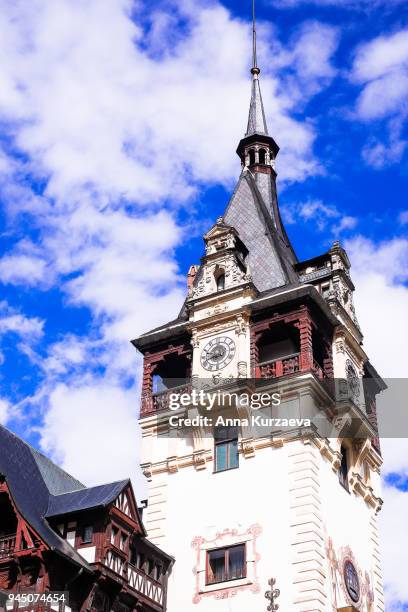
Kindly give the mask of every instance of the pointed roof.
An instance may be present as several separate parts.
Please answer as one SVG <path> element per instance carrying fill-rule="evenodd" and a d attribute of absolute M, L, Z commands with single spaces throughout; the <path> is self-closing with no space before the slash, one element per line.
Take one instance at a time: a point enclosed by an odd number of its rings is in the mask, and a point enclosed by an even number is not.
<path fill-rule="evenodd" d="M 252 75 L 252 85 L 251 98 L 246 137 L 256 134 L 263 135 L 268 135 L 266 120 L 263 104 L 259 80 L 260 69 L 257 64 L 257 38 L 256 25 L 255 4 L 255 0 L 252 0 L 252 23 L 253 21 L 252 32 L 253 52 L 251 73 Z"/>
<path fill-rule="evenodd" d="M 263 198 L 252 173 L 245 169 L 240 176 L 237 186 L 228 205 L 224 215 L 225 222 L 235 228 L 249 252 L 248 257 L 249 269 L 256 287 L 261 292 L 297 282 L 297 275 L 294 270 L 293 265 L 296 259 L 290 244 L 275 226 L 269 209 Z"/>
<path fill-rule="evenodd" d="M 253 76 L 252 85 L 250 106 L 248 120 L 247 130 L 245 136 L 247 137 L 255 134 L 268 136 L 268 132 L 265 113 L 263 103 L 260 86 L 259 75 L 260 69 L 254 66 L 251 71 Z"/>
<path fill-rule="evenodd" d="M 55 496 L 51 496 L 46 515 L 47 518 L 101 507 L 105 507 L 114 501 L 123 490 L 123 489 L 129 485 L 129 479 L 115 482 L 82 489 Z"/>
<path fill-rule="evenodd" d="M 92 570 L 87 561 L 65 540 L 52 528 L 46 519 L 73 512 L 77 512 L 107 505 L 113 502 L 126 487 L 131 486 L 130 479 L 88 488 L 5 427 L 0 424 L 0 475 L 4 475 L 8 487 L 18 511 L 49 547 L 90 571 Z M 140 520 L 143 536 L 145 533 Z"/>
<path fill-rule="evenodd" d="M 69 558 L 77 564 L 90 570 L 88 563 L 73 547 L 53 530 L 45 519 L 51 495 L 49 487 L 53 490 L 65 491 L 84 489 L 84 485 L 59 468 L 21 439 L 0 424 L 0 473 L 5 477 L 8 487 L 19 512 L 30 525 L 50 548 Z"/>

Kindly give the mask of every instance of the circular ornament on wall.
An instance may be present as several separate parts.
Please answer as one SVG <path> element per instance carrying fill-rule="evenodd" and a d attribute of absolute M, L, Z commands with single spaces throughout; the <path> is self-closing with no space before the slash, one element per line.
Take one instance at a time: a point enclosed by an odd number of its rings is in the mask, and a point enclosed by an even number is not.
<path fill-rule="evenodd" d="M 343 572 L 344 580 L 348 595 L 354 603 L 358 602 L 360 598 L 360 585 L 357 571 L 354 565 L 350 560 L 346 560 L 344 564 Z"/>

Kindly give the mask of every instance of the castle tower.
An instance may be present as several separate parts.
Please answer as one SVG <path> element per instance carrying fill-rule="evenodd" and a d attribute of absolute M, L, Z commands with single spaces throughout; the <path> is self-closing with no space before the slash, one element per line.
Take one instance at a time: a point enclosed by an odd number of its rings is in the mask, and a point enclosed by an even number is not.
<path fill-rule="evenodd" d="M 381 456 L 377 434 L 375 397 L 385 386 L 362 347 L 362 336 L 353 305 L 354 286 L 349 274 L 350 262 L 338 241 L 330 250 L 307 261 L 298 261 L 282 223 L 277 198 L 275 161 L 279 148 L 268 132 L 260 87 L 254 20 L 254 55 L 248 128 L 237 149 L 242 168 L 238 183 L 224 213 L 204 237 L 205 251 L 199 265 L 191 265 L 188 277 L 188 294 L 178 318 L 132 341 L 144 357 L 141 415 L 143 470 L 149 485 L 149 501 L 144 517 L 149 538 L 176 559 L 169 581 L 168 612 L 239 612 L 268 609 L 265 592 L 272 577 L 281 593 L 276 600 L 280 610 L 300 612 L 337 610 L 384 611 L 384 605 L 376 515 L 381 508 L 380 489 Z M 254 409 L 254 400 L 270 397 L 270 404 Z"/>

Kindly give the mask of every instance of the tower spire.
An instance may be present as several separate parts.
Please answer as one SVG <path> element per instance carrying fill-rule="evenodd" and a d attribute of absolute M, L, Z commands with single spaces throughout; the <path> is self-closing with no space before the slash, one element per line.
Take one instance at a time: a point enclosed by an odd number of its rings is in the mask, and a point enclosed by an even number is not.
<path fill-rule="evenodd" d="M 253 30 L 253 64 L 251 72 L 255 69 L 259 70 L 257 66 L 257 49 L 256 28 L 256 21 L 255 4 L 255 0 L 252 0 L 252 8 Z"/>
<path fill-rule="evenodd" d="M 254 134 L 268 135 L 266 120 L 261 93 L 259 79 L 260 70 L 257 64 L 257 38 L 256 23 L 255 0 L 252 0 L 252 18 L 253 22 L 252 33 L 253 50 L 252 65 L 251 71 L 252 77 L 252 86 L 251 99 L 246 136 L 250 136 Z"/>

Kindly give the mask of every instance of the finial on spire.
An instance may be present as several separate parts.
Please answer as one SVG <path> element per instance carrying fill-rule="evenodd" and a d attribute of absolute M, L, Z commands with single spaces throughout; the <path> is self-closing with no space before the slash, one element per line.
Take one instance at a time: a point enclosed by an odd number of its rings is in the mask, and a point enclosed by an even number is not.
<path fill-rule="evenodd" d="M 260 70 L 257 64 L 257 42 L 256 21 L 255 4 L 255 0 L 252 0 L 252 7 L 253 29 L 253 59 L 251 71 L 254 79 L 258 77 Z"/>

